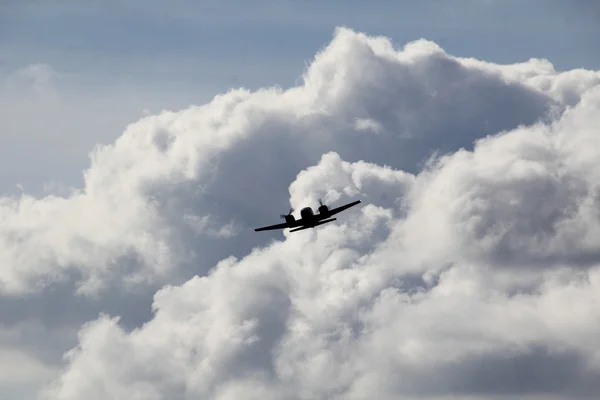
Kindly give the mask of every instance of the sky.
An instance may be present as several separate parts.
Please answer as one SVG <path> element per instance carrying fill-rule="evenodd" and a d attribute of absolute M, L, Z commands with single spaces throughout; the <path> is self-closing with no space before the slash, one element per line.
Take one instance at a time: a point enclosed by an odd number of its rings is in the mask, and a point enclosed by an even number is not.
<path fill-rule="evenodd" d="M 4 1 L 0 5 L 0 256 L 0 398 L 52 400 L 91 399 L 407 399 L 593 399 L 600 395 L 600 296 L 600 216 L 598 209 L 600 98 L 600 7 L 596 1 L 525 0 L 387 1 L 172 1 Z M 360 198 L 362 204 L 342 213 L 335 223 L 299 233 L 252 231 L 255 227 L 277 223 L 290 208 L 316 207 L 320 198 L 332 207 Z"/>

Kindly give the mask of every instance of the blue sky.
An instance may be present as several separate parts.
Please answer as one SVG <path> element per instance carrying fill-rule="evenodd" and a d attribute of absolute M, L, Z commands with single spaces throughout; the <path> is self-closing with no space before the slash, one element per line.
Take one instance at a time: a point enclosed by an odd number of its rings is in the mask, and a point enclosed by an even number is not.
<path fill-rule="evenodd" d="M 548 58 L 560 69 L 600 67 L 600 53 L 594 49 L 599 32 L 600 7 L 592 1 L 524 0 L 388 1 L 331 0 L 327 1 L 302 0 L 270 1 L 202 1 L 144 2 L 132 0 L 122 5 L 117 2 L 9 1 L 1 17 L 3 62 L 11 67 L 43 61 L 65 70 L 101 75 L 140 74 L 140 79 L 150 77 L 174 80 L 173 72 L 186 72 L 178 79 L 217 79 L 216 85 L 227 84 L 228 74 L 237 75 L 247 85 L 270 83 L 289 84 L 302 70 L 303 62 L 311 58 L 317 50 L 328 42 L 336 25 L 345 25 L 353 29 L 391 37 L 397 45 L 422 37 L 435 41 L 451 53 L 499 62 L 515 62 L 535 56 Z"/>
<path fill-rule="evenodd" d="M 2 116 L 3 147 L 38 161 L 37 167 L 21 164 L 0 175 L 0 192 L 11 192 L 18 183 L 36 192 L 49 180 L 77 186 L 82 184 L 81 170 L 88 166 L 88 153 L 95 144 L 111 142 L 119 136 L 127 125 L 140 117 L 143 110 L 180 109 L 192 104 L 201 104 L 232 87 L 241 86 L 252 89 L 274 85 L 289 87 L 299 80 L 306 64 L 330 41 L 335 28 L 341 25 L 373 35 L 388 35 L 399 48 L 408 41 L 424 38 L 435 41 L 451 54 L 502 63 L 525 61 L 531 57 L 547 58 L 560 70 L 577 68 L 600 69 L 600 51 L 596 50 L 600 29 L 600 7 L 593 1 L 529 0 L 383 1 L 334 0 L 172 1 L 20 1 L 8 0 L 0 4 L 0 78 L 32 64 L 48 64 L 61 78 L 55 84 L 65 114 L 45 115 L 46 103 L 28 102 L 17 111 Z M 73 144 L 68 151 L 55 143 L 54 137 L 73 138 Z M 41 152 L 39 143 L 53 142 Z"/>

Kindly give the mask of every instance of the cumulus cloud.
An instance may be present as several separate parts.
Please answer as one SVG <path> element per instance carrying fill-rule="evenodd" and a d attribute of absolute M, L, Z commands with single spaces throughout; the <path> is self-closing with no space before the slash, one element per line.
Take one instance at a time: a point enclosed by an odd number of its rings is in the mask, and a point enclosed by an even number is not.
<path fill-rule="evenodd" d="M 63 372 L 44 392 L 45 399 L 282 398 L 316 399 L 411 398 L 521 398 L 527 395 L 591 396 L 599 392 L 598 311 L 599 272 L 597 162 L 600 91 L 599 73 L 592 71 L 557 72 L 546 60 L 531 60 L 517 65 L 498 65 L 450 56 L 434 43 L 422 39 L 395 50 L 389 40 L 339 28 L 330 44 L 307 67 L 302 85 L 288 89 L 233 90 L 202 106 L 150 116 L 130 125 L 118 140 L 93 152 L 82 190 L 69 196 L 3 198 L 1 206 L 2 288 L 5 294 L 44 292 L 50 285 L 71 283 L 79 293 L 98 296 L 157 288 L 149 320 L 132 328 L 129 315 L 115 311 L 88 322 L 79 332 L 78 345 L 68 354 Z M 332 205 L 360 197 L 364 204 L 340 215 L 338 223 L 299 233 L 255 234 L 252 228 L 272 222 L 289 207 L 317 206 L 319 198 Z"/>
<path fill-rule="evenodd" d="M 240 256 L 260 241 L 246 237 L 240 242 L 199 238 L 197 232 L 215 231 L 206 224 L 237 226 L 240 230 L 286 210 L 266 208 L 287 201 L 285 190 L 299 171 L 317 162 L 322 153 L 334 151 L 348 161 L 367 160 L 416 173 L 416 165 L 426 159 L 433 149 L 444 152 L 470 146 L 474 138 L 544 119 L 559 102 L 547 93 L 533 89 L 507 75 L 503 77 L 450 56 L 432 42 L 418 41 L 397 52 L 385 38 L 370 38 L 342 28 L 327 49 L 319 53 L 306 72 L 304 85 L 286 90 L 269 88 L 252 93 L 242 88 L 220 96 L 204 106 L 150 116 L 130 125 L 116 143 L 95 149 L 82 191 L 69 197 L 32 198 L 28 196 L 2 200 L 5 266 L 1 273 L 5 292 L 23 291 L 74 270 L 81 275 L 82 290 L 94 291 L 112 277 L 131 282 L 146 282 L 191 259 L 198 264 L 194 254 L 210 255 L 203 264 L 205 270 L 237 248 Z M 380 134 L 366 136 L 357 120 L 376 121 Z M 34 246 L 36 256 L 26 252 Z M 246 214 L 257 217 L 251 223 Z"/>

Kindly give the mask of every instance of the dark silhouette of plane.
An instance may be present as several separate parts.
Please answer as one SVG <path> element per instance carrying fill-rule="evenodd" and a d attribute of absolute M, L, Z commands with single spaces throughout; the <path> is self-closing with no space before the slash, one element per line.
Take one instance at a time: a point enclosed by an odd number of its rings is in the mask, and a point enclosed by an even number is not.
<path fill-rule="evenodd" d="M 254 231 L 276 230 L 274 229 L 296 228 L 289 231 L 293 232 L 318 226 L 336 220 L 336 218 L 330 218 L 331 216 L 360 203 L 360 200 L 332 209 L 331 210 L 319 200 L 320 206 L 318 209 L 318 214 L 314 213 L 311 207 L 306 207 L 301 210 L 301 219 L 297 220 L 291 215 L 294 210 L 292 208 L 287 215 L 281 215 L 287 222 L 279 224 L 258 228 Z"/>

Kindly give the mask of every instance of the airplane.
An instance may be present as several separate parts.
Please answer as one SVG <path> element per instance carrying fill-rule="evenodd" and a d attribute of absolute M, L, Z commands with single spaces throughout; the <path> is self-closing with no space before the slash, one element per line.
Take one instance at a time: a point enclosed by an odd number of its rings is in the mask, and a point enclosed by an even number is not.
<path fill-rule="evenodd" d="M 320 205 L 317 214 L 314 213 L 311 207 L 306 207 L 301 210 L 301 218 L 297 221 L 291 213 L 295 210 L 291 209 L 287 215 L 281 215 L 280 217 L 286 219 L 285 223 L 278 224 L 259 228 L 256 228 L 255 231 L 260 231 L 280 229 L 291 228 L 290 232 L 294 232 L 305 229 L 317 227 L 316 226 L 331 222 L 336 220 L 336 218 L 330 218 L 331 216 L 362 202 L 358 200 L 336 208 L 330 209 L 319 200 Z"/>

